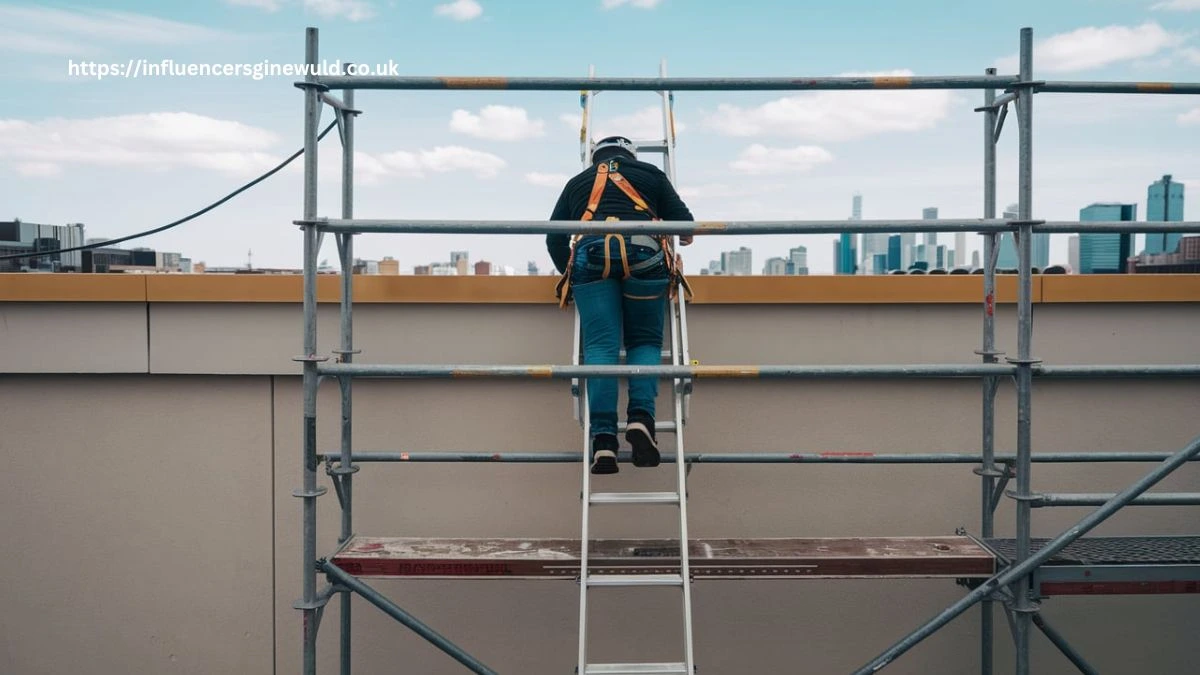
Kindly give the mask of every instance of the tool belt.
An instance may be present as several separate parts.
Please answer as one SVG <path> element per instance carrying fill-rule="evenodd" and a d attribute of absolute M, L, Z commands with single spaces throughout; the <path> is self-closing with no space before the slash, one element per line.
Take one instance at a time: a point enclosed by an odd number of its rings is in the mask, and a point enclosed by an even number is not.
<path fill-rule="evenodd" d="M 592 221 L 608 181 L 614 183 L 635 205 L 635 210 L 647 212 L 655 222 L 661 220 L 653 211 L 632 185 L 607 162 L 598 165 L 596 177 L 582 221 Z M 692 290 L 682 272 L 682 259 L 673 249 L 673 238 L 669 235 L 639 235 L 628 238 L 631 244 L 642 245 L 659 249 L 668 274 L 670 299 L 675 299 L 681 286 L 688 300 L 692 299 Z M 635 270 L 657 264 L 657 256 L 631 267 L 628 260 L 625 236 L 618 234 L 604 234 L 605 263 L 601 278 L 608 279 L 611 273 L 610 241 L 617 241 L 625 279 L 630 278 Z M 584 235 L 576 234 L 571 241 L 571 252 L 565 270 L 556 286 L 556 294 L 561 308 L 565 308 L 571 301 L 571 278 L 579 242 Z M 617 221 L 617 217 L 608 217 L 605 221 Z"/>

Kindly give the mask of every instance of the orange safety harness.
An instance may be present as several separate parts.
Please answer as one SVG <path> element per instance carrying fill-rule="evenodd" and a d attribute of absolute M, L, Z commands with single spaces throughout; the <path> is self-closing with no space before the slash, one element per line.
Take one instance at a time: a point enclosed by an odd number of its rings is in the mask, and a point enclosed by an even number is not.
<path fill-rule="evenodd" d="M 616 185 L 635 205 L 635 210 L 648 212 L 654 221 L 661 220 L 632 185 L 616 169 L 612 162 L 598 164 L 595 179 L 586 209 L 581 218 L 582 222 L 592 220 L 599 205 L 600 200 L 608 181 Z M 692 290 L 683 274 L 681 257 L 672 251 L 672 237 L 668 235 L 655 235 L 655 239 L 659 242 L 668 273 L 670 299 L 675 299 L 679 286 L 683 287 L 688 298 L 692 298 Z M 571 243 L 571 252 L 564 272 L 556 287 L 556 296 L 560 301 L 560 307 L 565 308 L 570 301 L 570 281 L 576 253 L 576 245 L 583 235 L 575 234 Z M 626 279 L 631 276 L 624 237 L 618 234 L 606 234 L 604 239 L 605 249 L 605 261 L 601 279 L 608 279 L 611 269 L 608 254 L 610 240 L 616 238 Z M 605 221 L 615 221 L 620 219 L 609 216 Z"/>

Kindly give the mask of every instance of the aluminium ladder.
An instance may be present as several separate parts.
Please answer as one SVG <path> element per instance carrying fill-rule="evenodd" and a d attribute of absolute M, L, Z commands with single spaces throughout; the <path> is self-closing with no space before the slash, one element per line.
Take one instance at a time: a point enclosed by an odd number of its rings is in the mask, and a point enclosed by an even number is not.
<path fill-rule="evenodd" d="M 675 433 L 676 491 L 669 492 L 592 492 L 590 475 L 590 422 L 586 388 L 578 378 L 571 383 L 575 400 L 575 415 L 583 429 L 583 479 L 581 495 L 582 510 L 578 652 L 576 672 L 580 675 L 692 674 L 695 670 L 694 661 L 689 555 L 686 481 L 688 468 L 684 458 L 683 429 L 691 386 L 690 379 L 676 378 L 673 383 L 674 420 L 656 422 L 655 433 Z M 672 586 L 681 588 L 684 635 L 684 658 L 681 662 L 637 663 L 597 663 L 588 661 L 588 593 L 592 588 L 643 587 L 648 586 Z M 592 505 L 654 506 L 673 505 L 678 508 L 680 566 L 678 574 L 601 574 L 589 569 L 589 529 Z M 638 152 L 654 152 L 663 154 L 663 169 L 671 182 L 675 184 L 673 92 L 660 90 L 663 113 L 663 139 L 645 141 L 634 139 Z M 671 338 L 671 348 L 662 352 L 672 365 L 689 365 L 685 298 L 682 289 L 676 289 L 675 298 L 668 303 Z M 590 167 L 594 144 L 590 132 L 591 103 L 595 92 L 584 90 L 581 94 L 582 119 L 580 140 L 582 164 Z M 580 318 L 576 309 L 574 338 L 573 365 L 580 365 L 582 349 Z M 660 66 L 660 77 L 666 77 L 665 60 Z M 619 423 L 618 431 L 623 431 L 627 423 Z M 589 77 L 595 77 L 593 66 L 589 71 Z M 673 249 L 678 251 L 678 236 Z"/>

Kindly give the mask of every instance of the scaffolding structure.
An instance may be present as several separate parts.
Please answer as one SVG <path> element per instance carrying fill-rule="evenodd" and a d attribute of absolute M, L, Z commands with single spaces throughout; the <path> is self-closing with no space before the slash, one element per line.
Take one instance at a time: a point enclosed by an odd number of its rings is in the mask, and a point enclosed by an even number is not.
<path fill-rule="evenodd" d="M 1096 672 L 1039 613 L 1035 600 L 1047 579 L 1035 579 L 1049 562 L 1125 505 L 1200 504 L 1200 493 L 1145 493 L 1174 470 L 1200 456 L 1200 436 L 1174 453 L 1031 453 L 1033 379 L 1200 378 L 1200 365 L 1045 365 L 1033 351 L 1031 242 L 1033 233 L 1200 232 L 1200 222 L 1050 221 L 1034 219 L 1032 212 L 1032 127 L 1035 93 L 1200 94 L 1200 83 L 1043 81 L 1033 79 L 1032 28 L 1020 30 L 1019 73 L 999 74 L 991 67 L 981 76 L 915 77 L 727 78 L 578 78 L 308 76 L 296 85 L 304 93 L 304 217 L 293 222 L 303 230 L 303 356 L 297 357 L 303 374 L 302 487 L 292 493 L 303 501 L 302 596 L 294 605 L 303 617 L 303 674 L 316 673 L 316 638 L 324 607 L 334 595 L 340 595 L 341 674 L 351 673 L 351 593 L 358 594 L 476 673 L 495 672 L 327 557 L 319 557 L 316 548 L 316 499 L 327 491 L 316 482 L 323 461 L 341 507 L 340 551 L 353 538 L 352 479 L 359 462 L 581 462 L 583 453 L 354 452 L 352 438 L 352 380 L 361 377 L 412 378 L 534 378 L 583 381 L 595 377 L 653 376 L 690 384 L 694 378 L 860 379 L 977 378 L 982 382 L 981 454 L 810 455 L 791 453 L 706 453 L 685 457 L 691 463 L 976 464 L 981 500 L 980 535 L 970 538 L 996 557 L 997 569 L 969 584 L 965 595 L 853 672 L 862 675 L 879 671 L 968 609 L 981 603 L 980 668 L 985 675 L 993 672 L 993 603 L 1001 602 L 1011 626 L 1017 675 L 1030 673 L 1030 627 L 1037 627 L 1082 673 Z M 354 363 L 353 331 L 353 235 L 366 233 L 505 234 L 587 233 L 725 235 L 959 231 L 979 233 L 984 237 L 983 322 L 979 364 L 850 365 L 830 366 L 657 365 L 390 365 Z M 934 220 L 647 222 L 392 220 L 355 219 L 353 211 L 354 93 L 356 89 L 424 90 L 657 91 L 877 90 L 982 89 L 984 185 L 983 218 Z M 1044 494 L 1031 491 L 1032 464 L 1038 462 L 1158 462 L 1155 468 L 1117 494 Z M 317 255 L 325 233 L 335 235 L 341 266 L 341 340 L 334 359 L 316 353 Z M 1012 231 L 1018 244 L 1017 356 L 996 351 L 994 306 L 999 233 Z M 317 126 L 324 104 L 333 108 L 343 149 L 341 218 L 320 217 L 317 202 Z M 1010 105 L 1015 105 L 1019 138 L 1018 219 L 996 219 L 996 145 Z M 317 452 L 317 389 L 324 378 L 337 379 L 341 395 L 341 451 Z M 996 391 L 1003 378 L 1014 380 L 1017 403 L 1016 454 L 998 455 L 994 447 Z M 1054 506 L 1098 506 L 1095 510 L 1053 539 L 1034 540 L 1031 535 L 1031 509 Z M 1189 566 L 1174 566 L 1174 573 L 1160 592 L 1200 592 L 1200 558 Z M 994 514 L 1005 495 L 1015 500 L 1015 539 L 996 539 Z M 1111 571 L 1113 584 L 1130 583 L 1162 563 L 1151 562 L 1123 571 Z M 306 63 L 318 63 L 318 29 L 306 29 Z M 1200 537 L 1166 538 L 1185 548 L 1200 547 Z M 318 589 L 317 573 L 324 573 L 330 583 Z M 345 90 L 340 100 L 330 91 Z"/>

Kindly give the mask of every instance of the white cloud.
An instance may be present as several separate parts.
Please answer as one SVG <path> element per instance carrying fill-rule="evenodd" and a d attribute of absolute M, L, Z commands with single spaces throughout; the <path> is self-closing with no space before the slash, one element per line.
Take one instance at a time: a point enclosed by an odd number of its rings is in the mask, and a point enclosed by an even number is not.
<path fill-rule="evenodd" d="M 0 6 L 0 26 L 20 27 L 0 29 L 0 50 L 6 49 L 26 52 L 63 55 L 93 52 L 107 44 L 117 43 L 155 45 L 175 45 L 215 40 L 227 37 L 226 33 L 205 27 L 140 14 L 110 10 L 93 10 L 89 9 L 69 10 L 39 7 L 10 6 Z"/>
<path fill-rule="evenodd" d="M 571 177 L 564 174 L 533 172 L 524 174 L 524 180 L 528 183 L 539 186 L 561 188 Z"/>
<path fill-rule="evenodd" d="M 633 7 L 645 9 L 651 9 L 662 3 L 662 0 L 602 0 L 602 7 L 605 9 L 611 9 L 626 5 Z"/>
<path fill-rule="evenodd" d="M 270 12 L 276 12 L 282 8 L 285 0 L 223 0 L 228 4 L 235 6 L 242 6 L 255 8 Z"/>
<path fill-rule="evenodd" d="M 453 2 L 437 5 L 435 8 L 435 14 L 448 17 L 458 21 L 468 21 L 477 18 L 482 14 L 483 10 L 482 6 L 475 0 L 454 0 Z"/>
<path fill-rule="evenodd" d="M 450 126 L 450 130 L 488 140 L 509 141 L 517 141 L 544 135 L 544 122 L 540 120 L 530 120 L 526 110 L 520 107 L 497 105 L 488 105 L 481 109 L 478 115 L 462 109 L 453 111 Z"/>
<path fill-rule="evenodd" d="M 48 162 L 24 162 L 16 165 L 17 174 L 28 177 L 55 177 L 62 174 L 62 166 Z"/>
<path fill-rule="evenodd" d="M 816 146 L 798 146 L 794 148 L 770 148 L 757 143 L 745 149 L 736 160 L 730 163 L 731 168 L 739 172 L 758 175 L 809 171 L 817 165 L 831 161 L 834 157 L 826 150 Z"/>
<path fill-rule="evenodd" d="M 733 185 L 725 183 L 711 183 L 687 186 L 683 186 L 678 189 L 680 196 L 689 199 L 734 199 L 766 194 L 778 191 L 786 186 L 779 184 L 764 184 L 759 181 L 751 185 Z"/>
<path fill-rule="evenodd" d="M 1187 47 L 1177 51 L 1177 55 L 1191 64 L 1191 65 L 1200 66 L 1200 49 L 1193 47 Z"/>
<path fill-rule="evenodd" d="M 1151 6 L 1151 10 L 1184 11 L 1191 11 L 1200 10 L 1200 0 L 1165 0 L 1167 1 L 1157 3 Z"/>
<path fill-rule="evenodd" d="M 1179 124 L 1186 126 L 1200 125 L 1200 108 L 1196 108 L 1181 114 L 1176 118 Z"/>
<path fill-rule="evenodd" d="M 454 171 L 464 171 L 471 172 L 482 178 L 495 177 L 507 164 L 503 159 L 493 154 L 459 146 L 439 146 L 432 149 L 415 151 L 395 151 L 379 155 L 376 162 L 368 163 L 369 169 L 379 175 L 394 174 L 411 177 L 424 177 L 427 172 L 443 173 Z"/>
<path fill-rule="evenodd" d="M 240 175 L 254 174 L 276 164 L 281 158 L 271 151 L 278 139 L 274 133 L 237 122 L 183 112 L 162 112 L 97 118 L 74 119 L 52 118 L 37 122 L 18 120 L 0 120 L 0 157 L 24 166 L 23 174 L 48 176 L 68 165 L 127 167 L 162 169 L 189 167 L 209 169 Z"/>
<path fill-rule="evenodd" d="M 373 6 L 364 0 L 304 0 L 304 5 L 306 9 L 326 18 L 336 18 L 341 17 L 354 22 L 366 20 L 375 17 L 375 12 Z"/>
<path fill-rule="evenodd" d="M 622 135 L 635 140 L 663 139 L 663 115 L 661 107 L 651 105 L 634 112 L 612 116 L 606 115 L 597 115 L 594 107 L 592 115 L 593 125 L 591 129 L 592 137 L 597 140 L 611 135 Z M 578 130 L 583 119 L 580 113 L 560 115 L 561 121 L 572 129 Z M 675 131 L 677 137 L 683 134 L 687 127 L 676 118 Z"/>
<path fill-rule="evenodd" d="M 1119 26 L 1085 27 L 1069 32 L 1054 35 L 1034 45 L 1033 66 L 1035 75 L 1040 72 L 1066 72 L 1079 71 L 1152 56 L 1168 48 L 1182 44 L 1187 37 L 1166 30 L 1154 22 L 1147 22 L 1135 27 Z M 1002 73 L 1011 74 L 1019 71 L 1019 60 L 1015 54 L 997 60 L 996 66 Z"/>
<path fill-rule="evenodd" d="M 849 140 L 886 132 L 910 132 L 931 128 L 946 116 L 955 97 L 951 91 L 929 90 L 899 91 L 893 90 L 881 91 L 820 91 L 789 96 L 754 107 L 747 108 L 726 104 L 719 105 L 716 112 L 706 117 L 705 125 L 723 134 L 739 137 L 771 135 L 829 141 Z M 845 76 L 911 76 L 910 71 L 893 71 L 885 73 L 852 73 Z"/>

